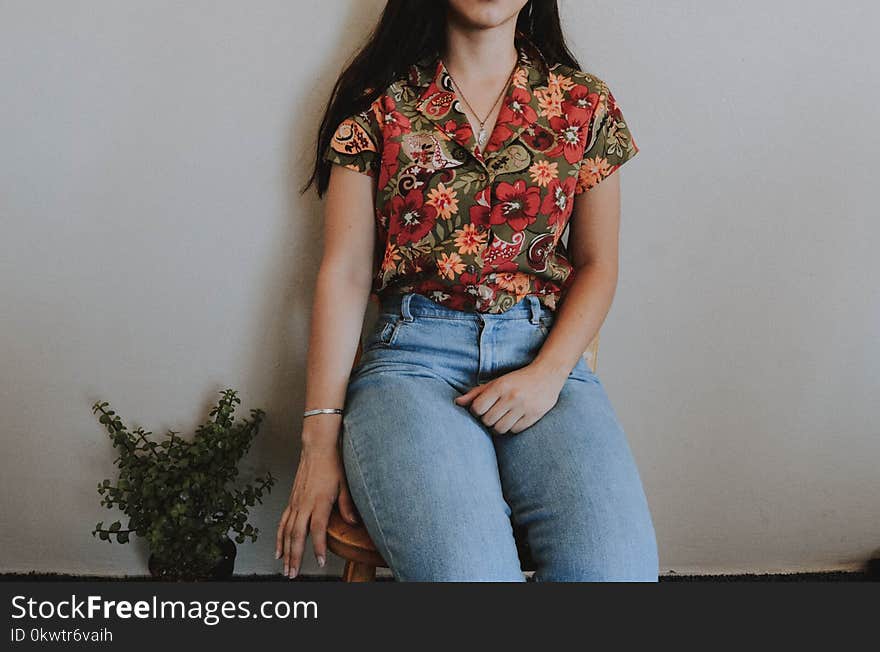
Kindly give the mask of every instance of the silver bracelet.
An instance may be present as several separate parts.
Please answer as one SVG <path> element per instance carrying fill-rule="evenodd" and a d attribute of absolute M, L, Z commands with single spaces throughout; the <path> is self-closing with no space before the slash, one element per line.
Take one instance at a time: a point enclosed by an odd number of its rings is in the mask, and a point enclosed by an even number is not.
<path fill-rule="evenodd" d="M 318 414 L 343 414 L 343 410 L 336 408 L 327 408 L 323 409 L 316 409 L 308 410 L 303 413 L 303 416 L 306 417 Z"/>

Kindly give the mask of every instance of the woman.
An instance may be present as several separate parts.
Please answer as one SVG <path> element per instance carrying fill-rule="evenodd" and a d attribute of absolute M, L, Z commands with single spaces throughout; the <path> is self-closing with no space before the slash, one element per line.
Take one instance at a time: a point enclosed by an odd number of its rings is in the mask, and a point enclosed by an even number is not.
<path fill-rule="evenodd" d="M 276 556 L 291 579 L 299 572 L 309 533 L 319 566 L 326 562 L 326 526 L 333 504 L 352 524 L 360 517 L 398 581 L 523 581 L 512 527 L 525 534 L 536 564 L 535 581 L 658 580 L 658 558 L 651 515 L 629 445 L 601 383 L 581 356 L 606 316 L 616 287 L 619 207 L 618 167 L 638 152 L 612 94 L 602 80 L 581 70 L 564 43 L 555 0 L 390 0 L 371 39 L 339 79 L 321 126 L 313 181 L 326 200 L 324 252 L 317 283 L 309 346 L 302 452 L 290 499 L 278 527 Z M 355 368 L 351 368 L 370 292 L 381 299 L 380 314 Z M 570 225 L 567 247 L 560 237 Z"/>

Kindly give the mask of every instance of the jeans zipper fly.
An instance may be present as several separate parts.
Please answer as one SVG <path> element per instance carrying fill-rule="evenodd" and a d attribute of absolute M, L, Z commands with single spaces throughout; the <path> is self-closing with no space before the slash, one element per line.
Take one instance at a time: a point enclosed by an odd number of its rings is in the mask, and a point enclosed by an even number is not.
<path fill-rule="evenodd" d="M 478 336 L 477 340 L 478 356 L 478 363 L 476 384 L 480 384 L 481 378 L 481 371 L 483 363 L 482 336 L 485 326 L 485 320 L 478 312 L 477 316 L 478 322 Z"/>

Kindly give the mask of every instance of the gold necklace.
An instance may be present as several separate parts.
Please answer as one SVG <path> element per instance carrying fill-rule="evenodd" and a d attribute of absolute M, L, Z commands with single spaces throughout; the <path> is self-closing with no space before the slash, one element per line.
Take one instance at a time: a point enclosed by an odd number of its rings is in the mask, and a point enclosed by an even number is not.
<path fill-rule="evenodd" d="M 484 125 L 493 112 L 498 103 L 504 96 L 509 86 L 511 80 L 520 63 L 518 59 L 504 84 L 498 97 L 493 104 L 485 118 L 481 119 L 466 98 L 460 87 L 444 64 L 444 67 L 457 93 L 461 98 L 479 123 L 479 131 L 477 137 L 477 143 L 482 148 L 489 136 Z"/>

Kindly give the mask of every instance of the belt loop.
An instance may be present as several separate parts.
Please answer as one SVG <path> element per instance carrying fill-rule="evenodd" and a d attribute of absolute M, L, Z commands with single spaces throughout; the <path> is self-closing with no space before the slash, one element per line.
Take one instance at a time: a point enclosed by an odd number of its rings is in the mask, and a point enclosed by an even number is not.
<path fill-rule="evenodd" d="M 405 321 L 410 322 L 414 321 L 414 317 L 410 310 L 410 303 L 413 296 L 413 293 L 410 292 L 403 295 L 401 302 L 400 308 L 402 319 Z"/>
<path fill-rule="evenodd" d="M 525 296 L 527 301 L 528 301 L 530 313 L 529 319 L 532 324 L 540 324 L 541 306 L 539 299 L 534 294 L 530 294 Z"/>

